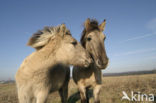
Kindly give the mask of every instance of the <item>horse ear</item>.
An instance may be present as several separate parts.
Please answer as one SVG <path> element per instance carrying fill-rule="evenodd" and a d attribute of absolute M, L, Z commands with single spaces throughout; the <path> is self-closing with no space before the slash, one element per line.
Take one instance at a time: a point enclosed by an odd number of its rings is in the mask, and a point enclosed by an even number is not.
<path fill-rule="evenodd" d="M 99 25 L 99 29 L 102 31 L 104 31 L 106 23 L 106 22 L 105 18 L 104 21 Z"/>
<path fill-rule="evenodd" d="M 87 32 L 88 31 L 90 30 L 90 19 L 89 18 L 85 21 L 84 25 Z"/>
<path fill-rule="evenodd" d="M 66 30 L 66 25 L 65 24 L 61 24 L 60 29 L 59 31 L 61 36 L 63 36 L 65 34 Z"/>

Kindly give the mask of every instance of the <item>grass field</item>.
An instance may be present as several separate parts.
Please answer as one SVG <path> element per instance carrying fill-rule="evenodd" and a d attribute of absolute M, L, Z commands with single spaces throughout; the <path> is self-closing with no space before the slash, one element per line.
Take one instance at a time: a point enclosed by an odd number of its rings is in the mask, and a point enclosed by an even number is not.
<path fill-rule="evenodd" d="M 140 94 L 153 94 L 156 96 L 156 74 L 148 74 L 144 75 L 140 75 L 124 76 L 104 77 L 103 80 L 103 87 L 101 91 L 100 97 L 101 103 L 152 103 L 150 102 L 130 102 L 127 100 L 125 100 L 121 101 L 122 95 L 123 97 L 122 91 L 125 91 L 129 96 L 131 95 L 131 91 L 138 92 L 140 92 Z M 0 103 L 18 103 L 17 96 L 16 88 L 14 83 L 10 83 L 8 84 L 0 84 Z M 73 82 L 71 79 L 69 86 L 69 102 L 72 103 L 80 103 L 79 96 L 77 92 L 78 91 L 77 87 Z M 60 98 L 57 92 L 53 93 L 48 97 L 48 103 L 60 103 Z M 89 93 L 91 97 L 90 99 L 91 103 L 93 103 L 92 92 L 90 91 Z M 156 103 L 156 98 L 155 99 L 155 103 Z"/>

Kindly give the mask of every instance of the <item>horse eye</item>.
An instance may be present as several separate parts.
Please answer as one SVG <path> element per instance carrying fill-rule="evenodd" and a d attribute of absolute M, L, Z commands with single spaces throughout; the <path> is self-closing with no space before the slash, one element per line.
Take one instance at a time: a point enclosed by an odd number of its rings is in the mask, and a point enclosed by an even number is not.
<path fill-rule="evenodd" d="M 92 39 L 89 37 L 86 39 L 89 41 Z"/>
<path fill-rule="evenodd" d="M 70 44 L 73 44 L 75 46 L 77 43 L 77 41 L 74 41 Z"/>

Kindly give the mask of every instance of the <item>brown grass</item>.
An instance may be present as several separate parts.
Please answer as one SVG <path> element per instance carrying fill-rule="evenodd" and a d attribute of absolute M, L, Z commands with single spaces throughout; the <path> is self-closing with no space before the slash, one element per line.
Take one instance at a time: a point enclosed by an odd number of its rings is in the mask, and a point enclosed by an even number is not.
<path fill-rule="evenodd" d="M 150 74 L 146 75 L 142 75 L 124 76 L 104 77 L 103 80 L 103 86 L 100 97 L 101 103 L 133 103 L 135 102 L 121 101 L 122 95 L 123 97 L 122 91 L 124 91 L 129 94 L 130 94 L 131 91 L 145 93 L 145 94 L 149 94 L 151 93 L 156 95 L 156 74 Z M 11 83 L 7 84 L 0 84 L 0 103 L 18 103 L 17 100 L 17 95 L 16 88 L 14 83 Z M 74 84 L 72 80 L 71 79 L 69 86 L 69 97 L 71 97 L 69 102 L 72 103 L 80 103 L 78 92 L 77 94 L 75 94 L 78 90 L 76 85 Z M 60 98 L 57 92 L 53 93 L 48 97 L 48 103 L 60 103 Z M 90 99 L 91 103 L 93 103 L 93 100 L 91 90 L 90 93 Z M 144 103 L 142 102 L 137 102 L 140 103 Z M 151 102 L 147 102 L 145 103 L 149 103 Z M 136 101 L 135 103 L 137 103 Z"/>

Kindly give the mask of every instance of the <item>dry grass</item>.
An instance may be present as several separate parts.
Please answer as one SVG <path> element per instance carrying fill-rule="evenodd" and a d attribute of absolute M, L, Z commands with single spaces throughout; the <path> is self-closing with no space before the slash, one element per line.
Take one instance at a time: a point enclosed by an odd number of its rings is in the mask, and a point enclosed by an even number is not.
<path fill-rule="evenodd" d="M 125 101 L 121 101 L 122 96 L 122 91 L 124 91 L 129 94 L 130 94 L 131 91 L 144 93 L 149 94 L 151 93 L 156 95 L 156 74 L 150 74 L 146 75 L 142 75 L 124 76 L 108 77 L 104 77 L 103 80 L 103 86 L 100 97 L 101 103 L 130 103 L 132 102 Z M 9 83 L 11 84 L 0 84 L 0 103 L 18 103 L 17 101 L 17 97 L 16 88 L 14 83 Z M 72 100 L 73 101 L 69 103 L 80 103 L 79 96 L 78 94 L 74 94 L 77 92 L 77 87 L 73 82 L 71 79 L 69 86 L 69 95 L 70 97 L 73 96 Z M 48 103 L 60 103 L 60 98 L 57 92 L 53 93 L 48 97 Z M 91 103 L 93 103 L 93 98 L 90 98 Z M 90 96 L 92 96 L 91 92 L 90 91 Z M 144 103 L 142 102 L 137 102 L 140 103 Z M 76 102 L 74 101 L 79 100 Z M 147 103 L 149 102 L 144 102 Z"/>

